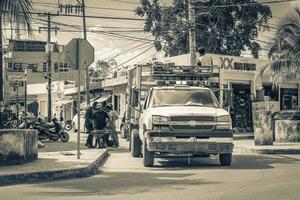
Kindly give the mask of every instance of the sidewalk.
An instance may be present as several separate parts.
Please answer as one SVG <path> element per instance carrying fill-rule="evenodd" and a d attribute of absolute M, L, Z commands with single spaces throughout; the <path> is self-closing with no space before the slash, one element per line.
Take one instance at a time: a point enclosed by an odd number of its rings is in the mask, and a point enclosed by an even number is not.
<path fill-rule="evenodd" d="M 51 152 L 39 153 L 38 157 L 40 157 L 35 161 L 31 162 L 20 165 L 2 166 L 0 168 L 0 185 L 5 184 L 17 183 L 24 182 L 42 180 L 49 180 L 61 178 L 67 178 L 82 177 L 92 175 L 98 173 L 98 168 L 101 163 L 105 160 L 108 155 L 107 149 L 94 149 L 92 150 L 82 150 L 80 160 L 78 160 L 76 155 L 76 151 Z"/>
<path fill-rule="evenodd" d="M 98 167 L 104 162 L 108 155 L 108 151 L 105 149 L 89 149 L 83 148 L 86 136 L 87 135 L 82 135 L 81 140 L 81 144 L 82 148 L 81 152 L 80 159 L 77 159 L 77 152 L 75 149 L 77 148 L 77 144 L 75 139 L 76 135 L 70 132 L 70 141 L 66 143 L 60 142 L 45 142 L 46 147 L 39 149 L 38 159 L 32 162 L 27 163 L 19 165 L 0 166 L 0 185 L 35 181 L 42 180 L 50 180 L 62 178 L 71 178 L 89 176 L 94 174 L 99 173 Z"/>
<path fill-rule="evenodd" d="M 248 154 L 246 153 L 253 154 L 251 153 L 262 154 L 300 154 L 300 143 L 276 143 L 275 141 L 273 145 L 255 146 L 254 144 L 254 140 L 234 140 L 234 153 L 240 153 L 238 154 L 244 153 Z"/>

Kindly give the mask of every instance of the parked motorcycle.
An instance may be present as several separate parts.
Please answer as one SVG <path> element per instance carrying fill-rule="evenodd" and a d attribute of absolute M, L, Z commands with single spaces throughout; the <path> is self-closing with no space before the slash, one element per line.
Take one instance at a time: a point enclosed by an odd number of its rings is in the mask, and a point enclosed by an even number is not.
<path fill-rule="evenodd" d="M 39 119 L 33 120 L 27 120 L 26 123 L 26 128 L 32 128 L 37 130 L 38 132 L 38 139 L 41 140 L 46 140 L 48 139 L 54 141 L 58 141 L 59 139 L 63 142 L 67 142 L 69 139 L 69 134 L 64 130 L 62 126 L 58 121 L 58 120 L 54 118 L 52 121 L 53 122 L 47 123 L 43 121 L 44 120 L 37 118 Z M 23 121 L 19 128 L 25 128 L 25 121 Z"/>

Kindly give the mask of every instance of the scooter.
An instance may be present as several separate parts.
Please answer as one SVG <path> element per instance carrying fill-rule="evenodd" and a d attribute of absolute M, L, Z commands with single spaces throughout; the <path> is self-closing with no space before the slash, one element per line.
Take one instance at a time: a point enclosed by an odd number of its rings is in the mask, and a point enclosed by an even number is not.
<path fill-rule="evenodd" d="M 55 141 L 59 140 L 59 139 L 63 142 L 67 142 L 69 139 L 69 135 L 63 128 L 56 118 L 54 118 L 51 123 L 46 123 L 36 122 L 34 126 L 35 126 L 35 128 L 39 130 L 39 139 L 42 140 L 49 139 Z"/>
<path fill-rule="evenodd" d="M 48 139 L 54 141 L 58 141 L 59 139 L 63 142 L 67 142 L 69 139 L 69 134 L 66 132 L 58 121 L 58 120 L 54 118 L 52 121 L 53 122 L 47 123 L 43 121 L 44 120 L 37 118 L 39 119 L 31 120 L 27 120 L 26 127 L 26 128 L 30 128 L 35 129 L 38 131 L 38 139 L 41 140 L 46 140 Z M 23 123 L 18 127 L 21 128 L 25 128 L 25 121 L 23 121 Z"/>

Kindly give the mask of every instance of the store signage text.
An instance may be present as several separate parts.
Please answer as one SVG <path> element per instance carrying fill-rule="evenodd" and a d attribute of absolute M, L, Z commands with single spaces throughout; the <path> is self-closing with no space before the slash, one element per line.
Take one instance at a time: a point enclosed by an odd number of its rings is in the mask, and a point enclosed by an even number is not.
<path fill-rule="evenodd" d="M 256 64 L 252 63 L 248 63 L 236 62 L 235 63 L 234 58 L 222 57 L 220 57 L 221 64 L 221 68 L 233 70 L 251 71 L 256 71 Z"/>

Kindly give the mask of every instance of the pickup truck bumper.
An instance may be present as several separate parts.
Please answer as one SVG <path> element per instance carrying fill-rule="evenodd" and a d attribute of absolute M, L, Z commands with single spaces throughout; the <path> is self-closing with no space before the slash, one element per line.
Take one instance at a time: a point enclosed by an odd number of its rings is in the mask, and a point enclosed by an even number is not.
<path fill-rule="evenodd" d="M 233 135 L 231 131 L 217 131 L 204 133 L 194 132 L 179 132 L 169 131 L 161 132 L 153 131 L 149 131 L 145 133 L 145 137 L 148 151 L 153 152 L 167 153 L 176 154 L 183 154 L 187 153 L 198 154 L 215 154 L 232 153 L 233 147 Z"/>

